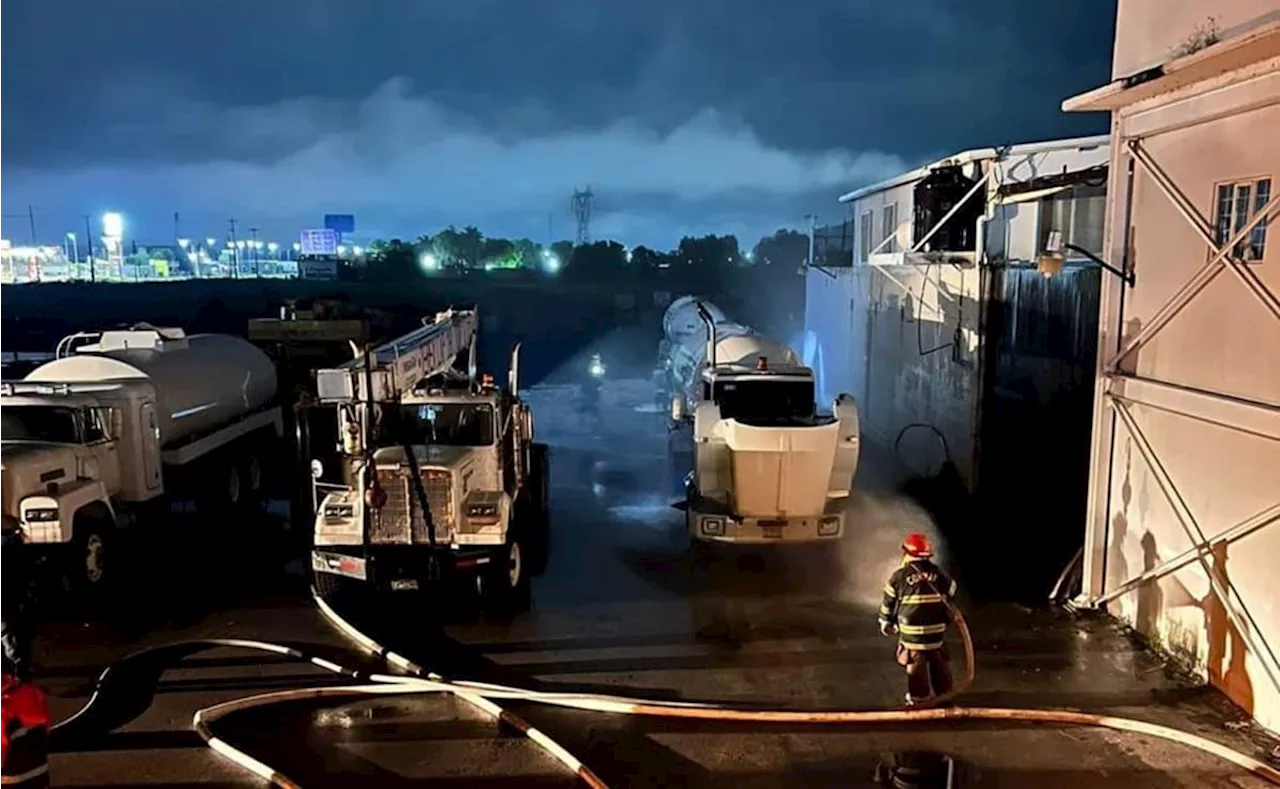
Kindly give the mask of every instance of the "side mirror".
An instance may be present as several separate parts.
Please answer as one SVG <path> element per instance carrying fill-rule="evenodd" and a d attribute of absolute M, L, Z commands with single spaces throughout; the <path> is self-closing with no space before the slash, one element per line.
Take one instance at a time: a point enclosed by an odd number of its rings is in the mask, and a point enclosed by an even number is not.
<path fill-rule="evenodd" d="M 672 398 L 671 407 L 671 421 L 678 422 L 684 421 L 687 415 L 685 400 L 683 396 L 678 395 Z"/>

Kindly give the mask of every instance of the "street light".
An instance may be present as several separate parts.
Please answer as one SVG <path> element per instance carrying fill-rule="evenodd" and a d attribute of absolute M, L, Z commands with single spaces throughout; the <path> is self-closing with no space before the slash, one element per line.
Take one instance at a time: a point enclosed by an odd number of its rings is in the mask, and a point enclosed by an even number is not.
<path fill-rule="evenodd" d="M 359 246 L 355 246 L 351 249 L 354 256 L 359 257 L 363 254 L 363 249 Z"/>
<path fill-rule="evenodd" d="M 216 244 L 216 239 L 211 237 L 205 239 L 205 245 L 208 247 L 214 247 Z"/>
<path fill-rule="evenodd" d="M 561 262 L 558 256 L 553 253 L 547 252 L 544 255 L 543 266 L 546 272 L 550 274 L 555 274 L 561 269 Z"/>
<path fill-rule="evenodd" d="M 279 246 L 276 242 L 272 241 L 267 243 L 267 248 L 269 252 L 273 254 L 277 252 L 279 248 Z"/>
<path fill-rule="evenodd" d="M 427 252 L 422 252 L 419 257 L 419 266 L 426 272 L 433 272 L 438 270 L 439 262 L 434 254 Z"/>
<path fill-rule="evenodd" d="M 177 242 L 180 248 L 185 251 L 190 244 L 190 239 L 184 238 L 178 238 Z"/>

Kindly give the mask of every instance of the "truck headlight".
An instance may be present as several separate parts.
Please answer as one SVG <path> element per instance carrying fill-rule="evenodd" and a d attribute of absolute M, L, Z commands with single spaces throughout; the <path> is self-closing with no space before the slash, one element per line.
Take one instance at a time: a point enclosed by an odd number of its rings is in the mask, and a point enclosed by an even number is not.
<path fill-rule="evenodd" d="M 499 509 L 497 504 L 493 503 L 475 503 L 469 505 L 467 511 L 467 517 L 470 519 L 476 519 L 497 518 Z"/>
<path fill-rule="evenodd" d="M 725 531 L 725 522 L 723 518 L 713 517 L 715 518 L 705 518 L 701 519 L 701 530 L 704 535 L 713 536 L 722 536 Z"/>
<path fill-rule="evenodd" d="M 340 503 L 336 504 L 325 504 L 323 514 L 325 518 L 342 519 L 349 519 L 354 517 L 354 508 L 352 504 L 346 503 Z"/>
<path fill-rule="evenodd" d="M 24 512 L 25 519 L 27 523 L 42 523 L 55 522 L 59 520 L 59 513 L 57 508 L 37 508 L 35 509 L 29 509 Z"/>
<path fill-rule="evenodd" d="M 834 536 L 838 534 L 840 530 L 840 519 L 837 517 L 825 517 L 819 522 L 818 531 L 819 536 Z"/>

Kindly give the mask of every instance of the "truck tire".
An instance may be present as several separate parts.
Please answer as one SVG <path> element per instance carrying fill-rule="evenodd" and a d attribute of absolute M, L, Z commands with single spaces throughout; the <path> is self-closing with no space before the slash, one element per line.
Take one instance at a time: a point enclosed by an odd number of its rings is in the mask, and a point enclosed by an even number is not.
<path fill-rule="evenodd" d="M 216 490 L 216 494 L 219 498 L 219 503 L 223 509 L 234 511 L 244 504 L 246 490 L 242 471 L 239 465 L 233 462 L 222 464 L 220 472 L 216 478 L 221 480 L 220 486 Z"/>
<path fill-rule="evenodd" d="M 76 514 L 73 521 L 73 538 L 66 568 L 67 578 L 73 594 L 80 602 L 93 603 L 104 602 L 102 596 L 115 580 L 111 552 L 115 542 L 115 529 L 108 513 L 90 509 Z"/>
<path fill-rule="evenodd" d="M 531 447 L 531 463 L 527 485 L 529 494 L 523 509 L 520 530 L 525 548 L 524 560 L 528 577 L 539 577 L 545 573 L 549 561 L 550 545 L 549 501 L 549 449 L 547 445 L 534 443 Z"/>
<path fill-rule="evenodd" d="M 507 544 L 495 552 L 492 561 L 480 577 L 481 603 L 486 613 L 502 616 L 508 616 L 527 609 L 530 601 L 530 590 L 528 569 L 525 550 L 518 536 L 513 536 Z"/>

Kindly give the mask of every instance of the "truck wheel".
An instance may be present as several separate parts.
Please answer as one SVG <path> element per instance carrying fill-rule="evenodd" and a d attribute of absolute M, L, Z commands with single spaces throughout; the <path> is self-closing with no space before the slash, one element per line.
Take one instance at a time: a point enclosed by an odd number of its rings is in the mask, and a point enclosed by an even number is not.
<path fill-rule="evenodd" d="M 73 534 L 72 549 L 67 568 L 68 580 L 76 597 L 89 602 L 101 602 L 100 594 L 109 588 L 110 582 L 114 580 L 111 551 L 114 541 L 114 529 L 104 516 L 93 514 L 77 515 L 73 523 Z"/>
<path fill-rule="evenodd" d="M 245 500 L 245 486 L 242 472 L 239 466 L 233 463 L 229 463 L 224 467 L 223 476 L 223 486 L 221 492 L 224 504 L 230 509 L 235 509 L 241 506 Z"/>
<path fill-rule="evenodd" d="M 525 547 L 523 559 L 527 567 L 527 576 L 539 577 L 546 571 L 550 554 L 548 448 L 545 444 L 534 444 L 531 449 L 530 477 L 528 481 L 529 495 L 522 517 L 525 521 L 521 526 Z"/>
<path fill-rule="evenodd" d="M 524 549 L 519 539 L 513 537 L 507 545 L 495 552 L 493 560 L 481 578 L 482 603 L 487 613 L 506 615 L 517 613 L 528 607 L 530 590 Z"/>

